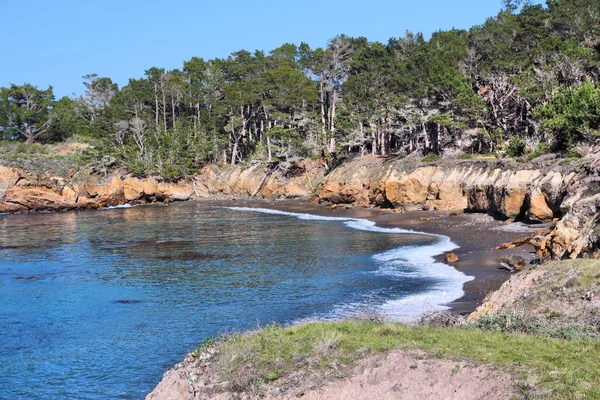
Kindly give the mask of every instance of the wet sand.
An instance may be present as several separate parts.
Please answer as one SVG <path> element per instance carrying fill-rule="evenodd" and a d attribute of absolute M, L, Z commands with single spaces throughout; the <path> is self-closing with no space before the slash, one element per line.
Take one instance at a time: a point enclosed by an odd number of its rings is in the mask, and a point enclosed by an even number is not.
<path fill-rule="evenodd" d="M 294 200 L 276 201 L 228 198 L 217 200 L 201 200 L 200 203 L 209 205 L 269 208 L 282 211 L 319 215 L 367 219 L 375 222 L 377 226 L 384 228 L 396 227 L 429 233 L 448 236 L 459 247 L 454 252 L 460 260 L 450 265 L 475 279 L 464 284 L 463 289 L 465 294 L 448 305 L 452 311 L 460 313 L 469 313 L 482 303 L 486 295 L 496 290 L 510 277 L 510 273 L 500 269 L 499 261 L 501 257 L 516 254 L 521 255 L 528 260 L 534 259 L 533 248 L 528 246 L 502 251 L 494 250 L 500 244 L 531 235 L 536 231 L 545 227 L 545 225 L 527 225 L 520 223 L 506 224 L 484 214 L 466 214 L 450 216 L 447 212 L 431 211 L 422 211 L 399 213 L 393 210 L 370 208 L 353 208 L 339 207 L 332 209 L 328 206 L 311 204 L 304 201 Z M 437 259 L 441 262 L 445 261 L 442 253 Z"/>

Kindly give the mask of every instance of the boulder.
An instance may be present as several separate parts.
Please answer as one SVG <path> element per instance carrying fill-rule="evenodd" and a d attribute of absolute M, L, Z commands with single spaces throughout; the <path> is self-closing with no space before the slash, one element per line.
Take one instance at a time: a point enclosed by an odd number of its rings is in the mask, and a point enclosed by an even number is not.
<path fill-rule="evenodd" d="M 448 263 L 455 263 L 459 261 L 459 259 L 457 255 L 453 252 L 448 252 L 446 253 L 445 254 L 445 262 Z"/>
<path fill-rule="evenodd" d="M 77 204 L 75 202 L 68 200 L 59 194 L 48 188 L 26 188 L 16 187 L 7 190 L 5 193 L 5 200 L 6 202 L 20 205 L 30 210 L 50 210 L 54 211 L 61 210 L 68 210 L 77 208 Z"/>
<path fill-rule="evenodd" d="M 95 200 L 85 196 L 79 196 L 77 202 L 77 208 L 80 209 L 97 209 L 102 207 L 102 205 Z"/>
<path fill-rule="evenodd" d="M 157 187 L 156 196 L 165 199 L 169 201 L 184 201 L 189 200 L 194 193 L 193 188 L 191 183 L 187 181 L 183 181 L 177 184 L 163 183 L 159 183 Z"/>
<path fill-rule="evenodd" d="M 538 190 L 532 193 L 529 197 L 529 204 L 528 209 L 526 215 L 527 219 L 534 222 L 550 222 L 553 220 L 554 216 L 553 212 L 546 202 L 546 198 L 542 192 Z"/>
<path fill-rule="evenodd" d="M 344 198 L 341 193 L 343 186 L 339 181 L 335 180 L 327 180 L 324 184 L 320 193 L 319 192 L 319 196 L 322 202 L 329 202 L 334 204 L 345 203 Z"/>
<path fill-rule="evenodd" d="M 76 192 L 72 187 L 68 186 L 64 186 L 61 191 L 61 195 L 66 199 L 71 202 L 76 203 L 78 198 L 78 194 Z"/>
<path fill-rule="evenodd" d="M 144 197 L 145 193 L 145 189 L 144 180 L 139 179 L 134 177 L 128 176 L 123 182 L 122 187 L 123 185 L 123 192 L 126 202 L 133 202 L 138 200 Z"/>
<path fill-rule="evenodd" d="M 107 184 L 97 187 L 96 190 L 97 195 L 95 199 L 97 202 L 104 206 L 115 206 L 124 204 L 126 201 L 124 189 L 122 180 L 114 176 Z"/>

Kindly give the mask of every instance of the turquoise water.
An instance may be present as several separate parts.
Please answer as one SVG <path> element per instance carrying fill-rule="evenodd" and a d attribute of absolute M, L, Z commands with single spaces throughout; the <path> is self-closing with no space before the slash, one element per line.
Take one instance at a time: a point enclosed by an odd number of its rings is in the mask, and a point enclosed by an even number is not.
<path fill-rule="evenodd" d="M 460 297 L 465 276 L 449 267 L 434 263 L 431 256 L 453 246 L 446 238 L 376 228 L 367 221 L 336 219 L 205 206 L 191 202 L 168 206 L 150 206 L 89 212 L 0 216 L 0 399 L 142 399 L 161 379 L 163 372 L 195 348 L 203 339 L 223 332 L 248 329 L 274 321 L 285 324 L 309 318 L 337 318 L 363 307 L 377 307 L 397 319 L 411 318 L 423 309 Z"/>

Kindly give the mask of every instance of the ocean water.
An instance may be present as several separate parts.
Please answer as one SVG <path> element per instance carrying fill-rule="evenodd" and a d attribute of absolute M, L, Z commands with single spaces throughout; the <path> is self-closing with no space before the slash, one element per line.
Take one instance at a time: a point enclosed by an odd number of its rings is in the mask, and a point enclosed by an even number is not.
<path fill-rule="evenodd" d="M 273 322 L 285 324 L 310 319 L 333 319 L 350 315 L 364 308 L 376 309 L 396 320 L 412 320 L 426 309 L 439 308 L 462 295 L 462 284 L 470 278 L 452 268 L 434 261 L 434 256 L 457 247 L 447 238 L 403 230 L 379 228 L 367 220 L 324 217 L 262 209 L 206 206 L 198 203 L 185 203 L 169 206 L 146 206 L 88 212 L 24 215 L 0 215 L 0 399 L 142 399 L 160 380 L 163 373 L 208 337 L 227 332 L 250 329 Z"/>

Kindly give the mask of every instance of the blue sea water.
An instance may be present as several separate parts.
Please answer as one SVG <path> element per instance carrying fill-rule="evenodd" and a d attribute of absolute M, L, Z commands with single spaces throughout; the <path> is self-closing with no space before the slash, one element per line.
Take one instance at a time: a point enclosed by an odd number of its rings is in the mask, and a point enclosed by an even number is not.
<path fill-rule="evenodd" d="M 363 307 L 376 308 L 395 319 L 409 320 L 429 308 L 437 308 L 462 295 L 462 284 L 470 278 L 452 268 L 435 262 L 432 256 L 456 247 L 446 238 L 396 229 L 381 229 L 364 220 L 322 217 L 262 209 L 213 207 L 195 203 L 185 203 L 169 206 L 148 206 L 89 212 L 0 216 L 0 399 L 142 399 L 160 381 L 162 374 L 200 344 L 204 338 L 235 330 L 245 330 L 272 322 L 287 323 L 315 318 L 330 319 L 352 314 Z"/>

